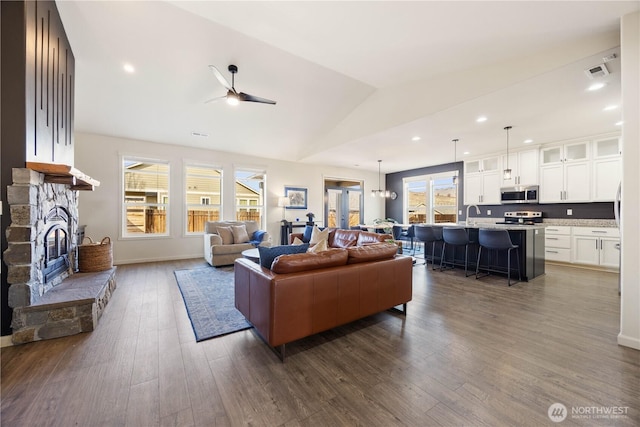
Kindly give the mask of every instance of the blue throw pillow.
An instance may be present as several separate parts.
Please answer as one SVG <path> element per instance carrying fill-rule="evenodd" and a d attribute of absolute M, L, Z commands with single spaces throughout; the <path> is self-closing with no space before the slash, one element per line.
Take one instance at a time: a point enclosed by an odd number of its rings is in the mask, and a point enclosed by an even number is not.
<path fill-rule="evenodd" d="M 265 268 L 270 269 L 274 259 L 280 255 L 287 254 L 291 254 L 302 253 L 306 252 L 309 247 L 309 244 L 304 244 L 300 245 L 288 245 L 269 247 L 265 247 L 259 246 L 258 249 L 260 257 L 260 265 Z"/>
<path fill-rule="evenodd" d="M 309 243 L 310 241 L 313 229 L 313 226 L 307 225 L 306 226 L 303 235 L 302 241 L 305 243 Z"/>
<path fill-rule="evenodd" d="M 263 238 L 263 237 L 266 233 L 266 231 L 262 230 L 258 230 L 253 233 L 253 234 L 251 239 L 249 243 L 254 244 L 252 245 L 257 246 L 262 242 Z"/>

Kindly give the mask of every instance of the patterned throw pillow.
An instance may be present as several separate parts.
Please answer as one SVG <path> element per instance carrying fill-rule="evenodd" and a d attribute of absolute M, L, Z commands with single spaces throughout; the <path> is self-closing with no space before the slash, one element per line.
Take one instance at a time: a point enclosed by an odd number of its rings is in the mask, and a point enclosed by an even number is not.
<path fill-rule="evenodd" d="M 301 245 L 305 243 L 297 237 L 295 237 L 293 243 L 292 241 L 292 245 Z"/>
<path fill-rule="evenodd" d="M 221 236 L 223 244 L 233 244 L 234 240 L 232 231 L 231 227 L 217 227 L 217 233 Z"/>
<path fill-rule="evenodd" d="M 309 247 L 308 242 L 307 244 L 297 245 L 285 245 L 281 246 L 267 247 L 259 246 L 258 249 L 260 256 L 260 266 L 270 269 L 273 262 L 279 255 L 288 254 L 305 253 Z"/>
<path fill-rule="evenodd" d="M 247 227 L 244 224 L 236 226 L 231 226 L 231 229 L 233 236 L 234 243 L 246 243 L 250 241 L 246 228 Z"/>

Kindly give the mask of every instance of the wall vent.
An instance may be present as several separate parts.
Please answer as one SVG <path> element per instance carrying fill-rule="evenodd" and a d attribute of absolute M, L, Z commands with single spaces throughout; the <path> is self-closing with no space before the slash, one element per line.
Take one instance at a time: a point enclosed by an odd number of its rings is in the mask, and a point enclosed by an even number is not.
<path fill-rule="evenodd" d="M 605 64 L 604 63 L 589 68 L 585 70 L 585 72 L 590 79 L 594 79 L 596 78 L 603 77 L 609 74 L 609 72 Z"/>

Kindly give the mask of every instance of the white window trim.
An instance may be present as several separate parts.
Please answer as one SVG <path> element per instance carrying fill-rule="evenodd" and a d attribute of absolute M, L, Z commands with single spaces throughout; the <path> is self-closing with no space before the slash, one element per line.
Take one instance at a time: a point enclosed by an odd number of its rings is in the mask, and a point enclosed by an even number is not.
<path fill-rule="evenodd" d="M 221 165 L 215 164 L 209 164 L 193 161 L 183 160 L 183 184 L 182 193 L 183 191 L 182 216 L 181 227 L 183 235 L 187 237 L 200 236 L 204 234 L 203 232 L 188 232 L 187 215 L 188 208 L 195 205 L 188 203 L 187 199 L 188 195 L 186 190 L 187 178 L 190 174 L 188 172 L 188 167 L 197 167 L 210 169 L 214 169 L 220 172 L 220 205 L 210 204 L 206 205 L 212 207 L 218 206 L 220 214 L 220 220 L 223 220 L 224 194 L 224 174 L 224 169 Z"/>
<path fill-rule="evenodd" d="M 143 233 L 137 234 L 127 234 L 125 221 L 126 215 L 126 209 L 128 205 L 125 201 L 125 183 L 124 178 L 125 168 L 124 163 L 125 159 L 136 162 L 143 162 L 163 164 L 167 165 L 169 169 L 167 176 L 167 186 L 170 197 L 171 187 L 171 162 L 165 159 L 150 158 L 133 154 L 120 154 L 119 159 L 119 190 L 120 194 L 119 201 L 119 240 L 138 240 L 161 239 L 165 239 L 170 236 L 171 204 L 155 203 L 154 204 L 134 202 L 135 207 L 154 206 L 163 206 L 166 212 L 166 232 L 150 234 Z"/>

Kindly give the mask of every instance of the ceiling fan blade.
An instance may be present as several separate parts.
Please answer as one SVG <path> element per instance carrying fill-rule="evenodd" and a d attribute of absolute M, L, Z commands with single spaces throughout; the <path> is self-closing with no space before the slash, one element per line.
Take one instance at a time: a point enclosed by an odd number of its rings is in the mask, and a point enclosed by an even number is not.
<path fill-rule="evenodd" d="M 226 98 L 226 95 L 222 96 L 209 99 L 205 101 L 204 100 L 204 104 L 212 103 L 224 98 Z"/>
<path fill-rule="evenodd" d="M 238 94 L 241 101 L 254 102 L 258 103 L 262 103 L 274 105 L 276 104 L 276 101 L 271 100 L 264 98 L 258 97 L 241 92 Z"/>
<path fill-rule="evenodd" d="M 226 79 L 218 69 L 213 65 L 209 65 L 210 69 L 218 80 L 226 89 L 235 91 L 232 86 Z"/>

